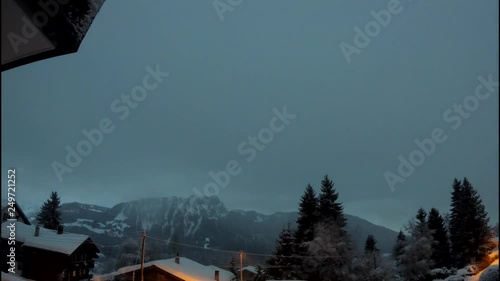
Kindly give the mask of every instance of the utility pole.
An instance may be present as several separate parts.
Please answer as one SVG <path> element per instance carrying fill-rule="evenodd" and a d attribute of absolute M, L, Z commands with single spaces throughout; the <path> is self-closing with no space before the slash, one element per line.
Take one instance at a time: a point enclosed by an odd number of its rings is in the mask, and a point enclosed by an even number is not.
<path fill-rule="evenodd" d="M 141 281 L 144 281 L 144 264 L 145 248 L 146 232 L 144 229 L 142 239 L 142 247 L 141 264 Z"/>
<path fill-rule="evenodd" d="M 242 266 L 243 264 L 243 251 L 240 251 L 240 281 L 243 281 L 243 270 L 242 272 L 243 266 Z"/>

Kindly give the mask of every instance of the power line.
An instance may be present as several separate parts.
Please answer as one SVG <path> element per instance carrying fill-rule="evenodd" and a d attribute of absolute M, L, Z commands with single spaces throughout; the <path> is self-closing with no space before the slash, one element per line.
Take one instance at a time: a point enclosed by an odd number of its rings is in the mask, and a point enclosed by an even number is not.
<path fill-rule="evenodd" d="M 207 248 L 195 245 L 182 243 L 174 242 L 167 240 L 154 237 L 148 235 L 148 238 L 159 241 L 162 241 L 171 244 L 183 246 L 200 249 L 226 253 L 237 254 L 239 255 L 241 251 L 231 250 L 223 250 L 219 249 Z M 314 257 L 318 258 L 331 257 L 329 256 L 308 256 L 294 255 L 290 256 L 281 255 L 277 256 L 277 257 L 290 258 L 310 258 Z M 276 257 L 276 256 L 277 255 L 270 254 L 254 253 L 250 253 L 244 252 L 245 255 L 253 256 L 270 257 Z"/>
<path fill-rule="evenodd" d="M 159 241 L 166 242 L 168 243 L 166 244 L 171 244 L 189 247 L 193 248 L 197 248 L 199 249 L 215 251 L 227 253 L 238 253 L 240 252 L 224 250 L 219 249 L 207 248 L 195 245 L 188 244 L 175 242 L 172 242 L 168 240 L 152 237 L 148 235 L 148 238 Z"/>

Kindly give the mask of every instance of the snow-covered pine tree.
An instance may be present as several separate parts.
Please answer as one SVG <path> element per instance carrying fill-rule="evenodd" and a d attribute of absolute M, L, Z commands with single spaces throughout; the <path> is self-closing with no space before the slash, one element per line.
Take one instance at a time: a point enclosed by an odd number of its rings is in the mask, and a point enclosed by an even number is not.
<path fill-rule="evenodd" d="M 291 278 L 293 276 L 297 264 L 294 257 L 293 258 L 295 245 L 293 234 L 289 224 L 287 227 L 282 230 L 276 243 L 276 248 L 272 256 L 267 261 L 266 274 L 275 279 Z"/>
<path fill-rule="evenodd" d="M 427 213 L 423 208 L 419 208 L 418 212 L 417 210 L 416 220 L 414 225 L 411 229 L 411 233 L 412 237 L 424 237 L 429 230 L 428 225 L 426 218 L 427 216 Z"/>
<path fill-rule="evenodd" d="M 419 281 L 424 280 L 429 273 L 433 266 L 432 255 L 432 246 L 434 242 L 432 235 L 432 232 L 428 227 L 426 219 L 427 213 L 420 207 L 416 216 L 416 220 L 411 220 L 407 226 L 407 230 L 411 235 L 408 240 L 408 242 L 403 249 L 402 254 L 398 256 L 398 260 L 399 264 L 398 269 L 402 276 L 408 281 Z"/>
<path fill-rule="evenodd" d="M 317 212 L 312 216 L 315 221 L 313 235 L 313 240 L 309 235 L 305 240 L 301 240 L 301 228 L 300 224 L 297 232 L 298 242 L 302 245 L 307 244 L 307 248 L 301 248 L 296 254 L 308 257 L 298 259 L 301 265 L 301 272 L 304 274 L 298 278 L 310 280 L 331 280 L 329 278 L 333 276 L 342 276 L 344 270 L 348 273 L 353 256 L 350 238 L 346 230 L 346 220 L 343 212 L 343 208 L 342 204 L 338 202 L 339 195 L 334 188 L 334 184 L 326 174 L 321 183 L 321 192 L 319 196 L 319 200 L 316 200 Z M 303 195 L 300 208 L 302 214 L 304 203 L 311 202 L 305 206 L 313 206 L 313 194 L 312 187 L 308 186 L 306 193 L 307 197 Z M 342 260 L 343 256 L 335 251 L 339 251 L 350 254 L 346 256 L 346 260 Z M 332 253 L 325 252 L 325 249 L 331 249 Z M 335 257 L 327 258 L 328 255 L 332 255 Z M 333 267 L 337 267 L 337 274 Z M 310 198 L 305 202 L 305 198 Z M 319 231 L 322 233 L 315 233 Z"/>
<path fill-rule="evenodd" d="M 269 275 L 268 277 L 267 275 L 260 265 L 258 265 L 257 268 L 257 272 L 253 279 L 253 281 L 264 281 L 268 280 Z"/>
<path fill-rule="evenodd" d="M 374 251 L 372 252 L 366 252 L 354 258 L 351 265 L 351 273 L 348 280 L 355 281 L 387 281 L 392 280 L 393 273 L 388 263 L 382 259 L 378 251 Z"/>
<path fill-rule="evenodd" d="M 452 261 L 450 257 L 450 249 L 448 236 L 446 227 L 443 218 L 437 209 L 433 208 L 429 211 L 428 221 L 428 225 L 429 229 L 433 231 L 433 238 L 435 242 L 433 245 L 433 250 L 432 259 L 436 268 L 441 268 L 443 267 L 450 268 Z"/>
<path fill-rule="evenodd" d="M 346 220 L 343 213 L 343 207 L 341 203 L 337 202 L 339 195 L 336 191 L 334 187 L 334 183 L 328 177 L 326 174 L 321 183 L 321 191 L 319 197 L 319 220 L 322 221 L 333 220 L 342 228 L 346 226 Z"/>
<path fill-rule="evenodd" d="M 326 281 L 329 280 L 350 280 L 351 272 L 351 264 L 354 257 L 349 236 L 344 234 L 343 229 L 333 222 L 322 222 L 317 224 L 315 231 L 315 236 L 313 240 L 309 242 L 306 242 L 309 252 L 311 255 L 311 259 L 307 260 L 309 272 L 304 272 L 308 274 L 309 279 Z M 319 272 L 318 276 L 314 275 Z"/>
<path fill-rule="evenodd" d="M 48 229 L 56 230 L 62 222 L 61 216 L 61 212 L 59 211 L 60 203 L 60 199 L 57 193 L 53 191 L 51 194 L 49 199 L 41 206 L 40 210 L 37 214 L 36 218 L 39 224 Z"/>

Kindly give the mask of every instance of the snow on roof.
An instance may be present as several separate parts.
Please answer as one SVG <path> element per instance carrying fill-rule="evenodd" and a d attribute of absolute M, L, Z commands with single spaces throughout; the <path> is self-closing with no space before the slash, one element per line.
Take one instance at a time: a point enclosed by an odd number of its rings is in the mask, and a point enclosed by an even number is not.
<path fill-rule="evenodd" d="M 492 281 L 499 280 L 499 266 L 497 265 L 492 265 L 485 269 L 482 273 L 479 279 L 479 281 Z"/>
<path fill-rule="evenodd" d="M 221 273 L 222 272 L 227 270 L 225 270 L 219 267 L 212 265 L 207 266 L 210 268 L 215 272 L 215 270 L 217 270 Z M 226 272 L 230 273 L 229 271 Z"/>
<path fill-rule="evenodd" d="M 213 281 L 215 276 L 215 270 L 219 270 L 219 281 L 231 281 L 231 279 L 235 277 L 232 273 L 214 266 L 206 266 L 186 258 L 180 258 L 180 264 L 175 263 L 175 258 L 170 259 L 152 261 L 144 264 L 144 268 L 155 266 L 164 271 L 174 275 L 182 279 L 186 280 L 209 281 Z M 117 275 L 128 273 L 140 269 L 141 265 L 134 265 L 121 268 L 112 273 L 100 276 L 96 276 L 91 280 L 107 280 L 108 278 L 112 278 Z"/>
<path fill-rule="evenodd" d="M 27 225 L 19 222 L 15 222 L 15 228 L 16 240 L 27 246 L 46 250 L 70 255 L 83 243 L 90 237 L 85 235 L 69 233 L 57 234 L 57 230 L 52 230 L 40 227 L 39 236 L 35 236 L 35 226 L 31 225 Z M 1 237 L 6 240 L 9 236 L 9 232 L 7 226 L 14 222 L 7 221 L 7 222 L 2 223 L 2 233 Z"/>
<path fill-rule="evenodd" d="M 493 251 L 489 254 L 489 258 L 492 259 L 497 259 L 499 256 L 499 250 L 497 247 L 497 249 Z"/>
<path fill-rule="evenodd" d="M 30 279 L 26 279 L 15 274 L 9 273 L 1 272 L 1 281 L 30 281 Z"/>
<path fill-rule="evenodd" d="M 245 268 L 244 266 L 242 270 L 245 271 L 245 270 L 251 272 L 255 274 L 257 274 L 257 270 L 258 271 L 256 267 L 252 266 L 246 266 Z"/>

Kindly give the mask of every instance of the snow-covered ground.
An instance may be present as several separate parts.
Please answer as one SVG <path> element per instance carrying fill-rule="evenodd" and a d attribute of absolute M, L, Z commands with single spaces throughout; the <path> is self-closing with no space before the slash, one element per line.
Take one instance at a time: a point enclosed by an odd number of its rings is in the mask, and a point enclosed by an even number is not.
<path fill-rule="evenodd" d="M 484 280 L 482 280 L 486 278 L 481 279 L 481 276 L 485 277 L 486 276 L 486 272 L 490 270 L 497 270 L 498 272 L 498 266 L 499 262 L 498 258 L 490 264 L 490 266 L 474 275 L 470 276 L 466 276 L 468 270 L 465 268 L 458 270 L 456 275 L 454 275 L 450 276 L 443 280 L 444 279 L 434 279 L 434 281 L 498 281 L 498 279 L 490 280 L 488 279 Z"/>
<path fill-rule="evenodd" d="M 444 280 L 440 279 L 436 279 L 433 281 L 497 281 L 500 279 L 496 278 L 491 280 L 485 276 L 489 275 L 493 275 L 491 271 L 497 270 L 497 276 L 498 276 L 499 256 L 499 250 L 497 245 L 497 249 L 489 254 L 489 259 L 494 261 L 488 267 L 483 270 L 478 272 L 474 275 L 470 276 L 467 276 L 469 272 L 473 271 L 475 267 L 473 266 L 468 266 L 462 269 L 458 270 L 456 275 L 450 276 Z M 495 237 L 493 240 L 498 243 L 498 237 Z"/>

